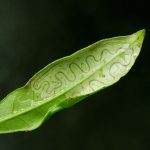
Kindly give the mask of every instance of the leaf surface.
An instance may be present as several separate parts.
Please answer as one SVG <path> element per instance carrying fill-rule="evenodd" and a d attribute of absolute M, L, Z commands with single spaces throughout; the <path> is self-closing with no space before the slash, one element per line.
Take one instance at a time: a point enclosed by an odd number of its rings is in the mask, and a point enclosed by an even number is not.
<path fill-rule="evenodd" d="M 119 80 L 123 76 L 128 73 L 128 72 L 133 65 L 141 49 L 145 33 L 145 30 L 141 30 L 131 35 L 116 37 L 102 40 L 95 43 L 87 47 L 82 49 L 71 55 L 60 59 L 53 62 L 41 70 L 30 79 L 26 85 L 12 92 L 5 97 L 0 103 L 0 133 L 7 133 L 21 131 L 27 131 L 35 129 L 41 125 L 44 121 L 58 111 L 71 106 L 80 101 L 88 96 L 109 86 L 113 84 Z"/>

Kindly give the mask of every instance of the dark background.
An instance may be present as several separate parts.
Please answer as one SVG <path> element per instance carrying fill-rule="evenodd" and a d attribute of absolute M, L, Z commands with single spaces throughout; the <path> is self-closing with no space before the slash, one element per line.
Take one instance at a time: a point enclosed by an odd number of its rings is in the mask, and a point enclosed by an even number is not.
<path fill-rule="evenodd" d="M 150 64 L 149 60 L 150 56 L 150 21 L 149 4 L 144 1 L 137 1 L 89 0 L 80 1 L 64 0 L 29 0 L 0 0 L 0 96 L 1 100 L 7 94 L 13 90 L 25 84 L 32 75 L 49 63 L 61 57 L 71 54 L 77 50 L 101 39 L 121 35 L 127 35 L 141 29 L 146 28 L 146 36 L 141 53 L 134 66 L 126 77 L 122 78 L 118 83 L 90 97 L 71 108 L 58 113 L 50 119 L 42 126 L 38 129 L 32 132 L 28 132 L 16 133 L 4 135 L 0 135 L 0 150 L 89 150 L 150 150 L 150 96 L 149 92 L 150 88 Z"/>

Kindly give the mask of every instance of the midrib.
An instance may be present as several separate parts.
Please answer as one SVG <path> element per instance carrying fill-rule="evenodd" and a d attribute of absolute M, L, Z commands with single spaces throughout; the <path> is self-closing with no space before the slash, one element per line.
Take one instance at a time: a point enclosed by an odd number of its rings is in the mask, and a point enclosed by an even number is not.
<path fill-rule="evenodd" d="M 130 44 L 129 44 L 128 48 L 124 49 L 125 50 L 121 52 L 111 59 L 105 64 L 101 66 L 101 67 L 97 69 L 88 76 L 85 77 L 87 78 L 85 78 L 81 81 L 74 85 L 70 88 L 68 89 L 64 92 L 57 96 L 53 98 L 54 100 L 58 98 L 60 96 L 61 96 L 65 94 L 80 84 L 84 81 L 91 77 L 92 75 L 105 66 L 106 66 L 114 60 L 125 51 L 127 50 L 125 49 L 128 49 L 131 45 L 135 43 L 138 38 L 138 36 L 135 41 L 134 41 Z M 30 109 L 29 109 L 25 111 L 12 116 L 10 116 L 6 118 L 0 120 L 0 122 L 6 121 L 10 119 L 14 118 L 20 115 L 24 114 L 33 110 L 33 108 L 32 108 Z M 34 109 L 35 109 L 43 105 L 45 105 L 53 100 L 49 101 L 51 100 L 47 100 L 47 101 L 34 107 Z M 57 103 L 60 104 L 62 101 L 61 100 Z"/>

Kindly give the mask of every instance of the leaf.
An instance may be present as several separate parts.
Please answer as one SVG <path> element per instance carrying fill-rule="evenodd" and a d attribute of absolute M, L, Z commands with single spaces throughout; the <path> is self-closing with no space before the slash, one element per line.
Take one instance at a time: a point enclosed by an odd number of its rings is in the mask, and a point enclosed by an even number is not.
<path fill-rule="evenodd" d="M 41 125 L 42 123 L 56 112 L 69 107 L 80 101 L 90 95 L 115 83 L 130 70 L 136 59 L 139 54 L 142 44 L 144 38 L 145 30 L 141 30 L 129 36 L 123 36 L 102 40 L 95 43 L 71 55 L 55 61 L 48 65 L 37 73 L 30 79 L 26 85 L 14 91 L 6 96 L 0 103 L 0 133 L 7 133 L 19 131 L 27 131 L 35 129 Z"/>

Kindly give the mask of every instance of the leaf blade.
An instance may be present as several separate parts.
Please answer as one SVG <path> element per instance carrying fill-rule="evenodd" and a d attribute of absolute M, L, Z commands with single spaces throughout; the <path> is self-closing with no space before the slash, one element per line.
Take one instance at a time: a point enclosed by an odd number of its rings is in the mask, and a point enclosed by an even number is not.
<path fill-rule="evenodd" d="M 25 86 L 21 88 L 16 90 L 8 95 L 0 104 L 0 133 L 6 133 L 19 131 L 32 130 L 40 126 L 44 121 L 47 117 L 52 115 L 56 112 L 60 110 L 71 106 L 90 95 L 98 91 L 115 83 L 130 70 L 136 59 L 139 54 L 142 44 L 144 38 L 145 30 L 141 30 L 133 34 L 128 36 L 124 36 L 107 39 L 99 41 L 71 55 L 64 58 L 58 60 L 50 64 L 33 76 Z"/>

